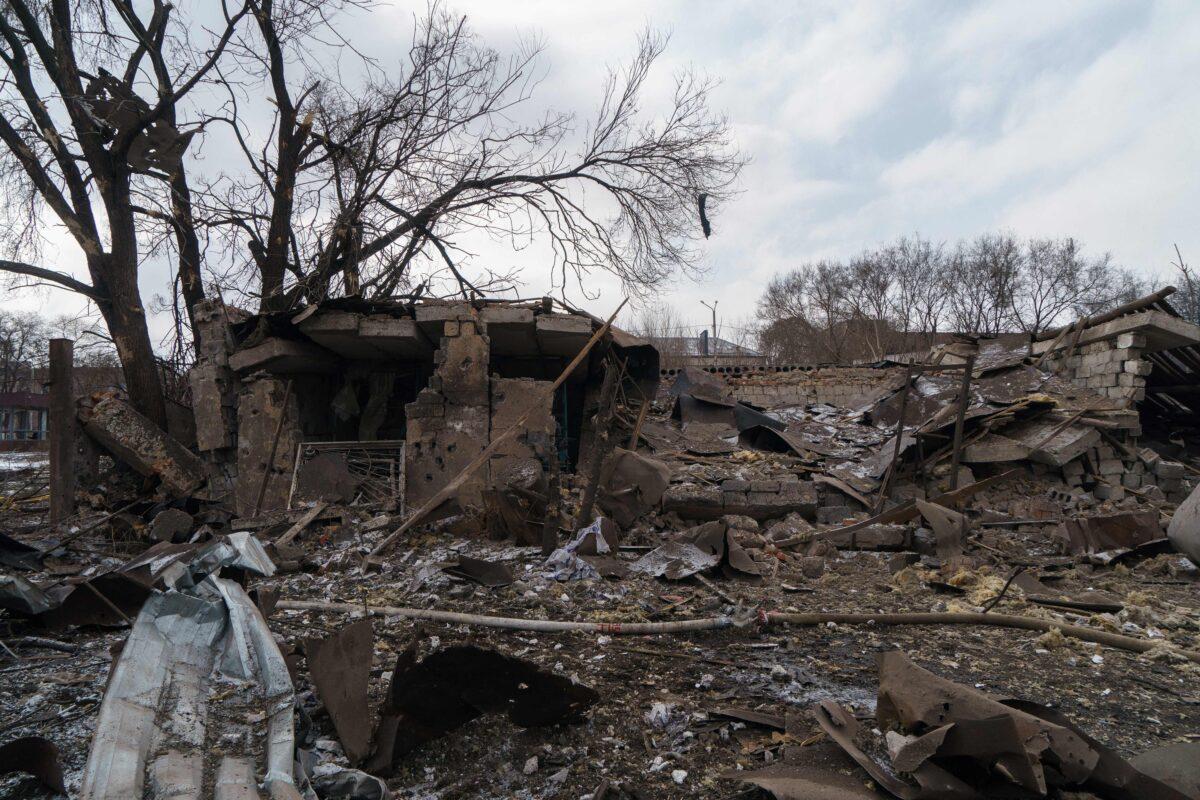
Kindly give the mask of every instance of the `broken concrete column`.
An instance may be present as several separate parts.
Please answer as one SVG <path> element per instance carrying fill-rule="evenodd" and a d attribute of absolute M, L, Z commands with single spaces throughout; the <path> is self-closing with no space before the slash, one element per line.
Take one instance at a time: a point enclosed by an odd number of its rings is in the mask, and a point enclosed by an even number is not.
<path fill-rule="evenodd" d="M 237 430 L 237 466 L 236 505 L 239 516 L 252 516 L 255 512 L 255 505 L 266 473 L 266 486 L 259 513 L 286 507 L 291 486 L 294 461 L 302 437 L 296 396 L 293 392 L 285 405 L 286 381 L 264 373 L 257 373 L 246 380 L 238 401 Z M 279 431 L 278 444 L 274 440 L 277 427 Z M 278 425 L 282 414 L 284 424 Z M 269 462 L 273 449 L 275 454 Z"/>
<path fill-rule="evenodd" d="M 105 393 L 93 404 L 80 410 L 79 416 L 86 432 L 114 456 L 143 475 L 159 477 L 164 490 L 174 497 L 185 497 L 195 494 L 204 483 L 204 465 L 198 457 L 113 393 Z"/>
<path fill-rule="evenodd" d="M 506 379 L 493 376 L 491 380 L 490 440 L 502 434 L 532 408 L 533 412 L 518 434 L 502 443 L 489 461 L 488 479 L 489 485 L 499 488 L 509 485 L 540 486 L 543 481 L 543 466 L 549 458 L 555 457 L 555 422 L 552 411 L 553 397 L 550 391 L 552 382 L 523 378 Z"/>
<path fill-rule="evenodd" d="M 226 366 L 200 363 L 191 368 L 189 375 L 196 429 L 197 449 L 203 453 L 236 447 L 237 411 L 236 407 L 237 385 L 233 372 Z"/>
<path fill-rule="evenodd" d="M 196 304 L 193 309 L 198 345 L 198 359 L 188 374 L 192 397 L 192 410 L 194 418 L 196 446 L 205 462 L 213 495 L 224 495 L 231 491 L 236 474 L 237 452 L 237 401 L 239 385 L 229 363 L 235 344 L 227 309 L 219 299 L 207 299 Z"/>
<path fill-rule="evenodd" d="M 490 344 L 472 308 L 465 304 L 455 308 L 452 319 L 445 320 L 439 349 L 435 353 L 436 371 L 427 388 L 421 391 L 416 400 L 406 406 L 407 425 L 405 455 L 406 483 L 406 503 L 419 507 L 459 474 L 488 445 L 490 425 L 488 363 L 490 355 Z M 481 471 L 465 483 L 457 495 L 461 505 L 482 506 L 482 492 L 487 480 L 487 472 Z"/>

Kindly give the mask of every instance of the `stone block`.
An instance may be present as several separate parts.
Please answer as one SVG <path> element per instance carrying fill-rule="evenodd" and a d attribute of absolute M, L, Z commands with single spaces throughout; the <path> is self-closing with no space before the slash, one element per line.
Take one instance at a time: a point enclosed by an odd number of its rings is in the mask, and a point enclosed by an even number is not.
<path fill-rule="evenodd" d="M 1131 360 L 1124 362 L 1124 371 L 1136 375 L 1143 376 L 1147 376 L 1151 374 L 1153 367 L 1152 362 L 1145 360 Z"/>
<path fill-rule="evenodd" d="M 1145 335 L 1137 333 L 1125 333 L 1118 336 L 1116 342 L 1118 348 L 1144 348 L 1146 345 L 1146 339 Z"/>
<path fill-rule="evenodd" d="M 1181 479 L 1185 473 L 1185 468 L 1183 464 L 1177 461 L 1159 460 L 1155 466 L 1155 471 L 1158 476 L 1163 479 Z"/>
<path fill-rule="evenodd" d="M 833 505 L 831 506 L 822 506 L 817 509 L 817 522 L 821 524 L 840 524 L 853 515 L 851 509 L 845 505 Z"/>

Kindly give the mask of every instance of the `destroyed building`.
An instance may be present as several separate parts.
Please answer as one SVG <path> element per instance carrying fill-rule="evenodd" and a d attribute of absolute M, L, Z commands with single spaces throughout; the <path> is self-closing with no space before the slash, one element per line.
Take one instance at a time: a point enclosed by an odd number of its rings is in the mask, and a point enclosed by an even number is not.
<path fill-rule="evenodd" d="M 589 436 L 587 421 L 599 399 L 600 353 L 581 364 L 552 395 L 549 388 L 559 373 L 588 343 L 599 322 L 586 314 L 556 311 L 548 300 L 535 302 L 427 302 L 405 305 L 336 301 L 286 314 L 259 315 L 233 321 L 217 301 L 205 303 L 195 314 L 210 346 L 190 374 L 199 450 L 221 469 L 213 478 L 233 490 L 239 515 L 288 508 L 311 485 L 320 484 L 328 499 L 350 502 L 360 488 L 357 478 L 391 486 L 391 499 L 418 506 L 439 491 L 511 424 L 523 419 L 521 434 L 491 455 L 485 469 L 458 496 L 468 504 L 481 505 L 483 489 L 512 484 L 540 485 L 552 458 L 571 472 Z M 630 387 L 654 389 L 658 371 L 657 352 L 645 342 L 620 334 L 611 346 L 626 370 Z M 334 481 L 361 455 L 358 475 Z M 313 463 L 325 473 L 309 476 L 305 469 Z M 265 482 L 244 478 L 267 474 Z M 306 450 L 322 456 L 310 462 Z"/>
<path fill-rule="evenodd" d="M 190 376 L 194 432 L 163 433 L 111 391 L 79 403 L 76 450 L 100 447 L 116 465 L 71 493 L 80 509 L 49 526 L 37 475 L 19 474 L 1 499 L 13 512 L 0 519 L 0 638 L 15 664 L 0 667 L 0 712 L 15 735 L 0 741 L 0 788 L 37 785 L 91 799 L 135 797 L 432 798 L 452 797 L 953 798 L 1030 797 L 1174 800 L 1200 797 L 1196 671 L 1200 666 L 1200 448 L 1195 411 L 1200 328 L 1179 319 L 1162 293 L 1022 342 L 957 339 L 869 364 L 766 366 L 759 361 L 661 365 L 654 347 L 580 311 L 546 301 L 374 303 L 351 299 L 253 317 L 211 300 L 194 309 L 203 347 Z"/>

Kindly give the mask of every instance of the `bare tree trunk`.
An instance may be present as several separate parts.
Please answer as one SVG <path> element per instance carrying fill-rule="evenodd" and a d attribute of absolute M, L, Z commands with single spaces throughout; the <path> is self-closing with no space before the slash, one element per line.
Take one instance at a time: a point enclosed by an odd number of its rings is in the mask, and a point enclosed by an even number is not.
<path fill-rule="evenodd" d="M 172 178 L 170 185 L 173 224 L 178 250 L 178 269 L 182 292 L 193 337 L 193 345 L 198 353 L 200 333 L 194 324 L 193 307 L 205 298 L 201 272 L 201 256 L 199 242 L 194 222 L 190 189 L 185 175 L 182 170 Z"/>
<path fill-rule="evenodd" d="M 109 302 L 100 307 L 120 357 L 130 402 L 136 409 L 165 431 L 167 423 L 165 401 L 137 281 L 138 271 L 138 247 L 127 172 L 119 171 L 109 176 L 104 198 L 112 236 L 111 251 L 101 259 L 103 279 Z"/>

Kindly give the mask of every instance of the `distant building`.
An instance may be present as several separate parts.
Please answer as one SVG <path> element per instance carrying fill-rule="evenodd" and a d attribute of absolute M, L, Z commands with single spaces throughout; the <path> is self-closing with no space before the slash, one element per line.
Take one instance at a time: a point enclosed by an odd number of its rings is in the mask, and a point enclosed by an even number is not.
<path fill-rule="evenodd" d="M 0 392 L 0 450 L 33 449 L 37 447 L 37 443 L 45 439 L 48 431 L 49 407 L 48 395 L 26 391 Z"/>
<path fill-rule="evenodd" d="M 718 337 L 710 336 L 706 329 L 697 336 L 687 337 L 651 337 L 651 341 L 659 351 L 662 367 L 666 369 L 675 369 L 687 366 L 721 366 L 728 365 L 749 366 L 766 365 L 766 357 L 757 350 L 740 345 Z"/>
<path fill-rule="evenodd" d="M 41 368 L 28 368 L 16 379 L 12 391 L 0 392 L 0 451 L 40 449 L 46 446 L 49 423 L 48 369 Z M 76 366 L 73 372 L 75 397 L 82 397 L 102 388 L 119 387 L 123 384 L 122 372 L 116 367 L 92 366 Z"/>

